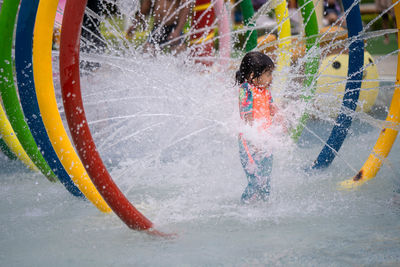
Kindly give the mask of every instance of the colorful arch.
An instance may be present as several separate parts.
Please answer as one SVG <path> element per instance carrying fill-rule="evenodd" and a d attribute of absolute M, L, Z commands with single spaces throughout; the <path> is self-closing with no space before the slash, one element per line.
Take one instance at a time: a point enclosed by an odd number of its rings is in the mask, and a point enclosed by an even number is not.
<path fill-rule="evenodd" d="M 15 43 L 15 64 L 18 88 L 19 97 L 29 128 L 36 143 L 39 147 L 46 161 L 61 182 L 71 194 L 80 197 L 85 197 L 75 185 L 67 172 L 64 168 L 53 148 L 44 125 L 37 100 L 36 93 L 34 85 L 32 53 L 33 45 L 33 35 L 34 27 L 39 0 L 22 0 L 18 16 Z"/>
<path fill-rule="evenodd" d="M 34 29 L 33 48 L 33 65 L 34 83 L 39 107 L 43 122 L 54 149 L 58 157 L 74 182 L 85 196 L 89 200 L 100 210 L 104 212 L 110 212 L 111 210 L 95 188 L 88 175 L 82 163 L 76 154 L 74 149 L 64 128 L 58 109 L 54 91 L 52 67 L 52 38 L 54 21 L 57 8 L 58 0 L 41 0 L 38 7 Z"/>
<path fill-rule="evenodd" d="M 160 233 L 152 229 L 154 225 L 131 204 L 115 184 L 103 163 L 98 153 L 88 125 L 83 105 L 80 84 L 79 61 L 79 44 L 82 21 L 87 1 L 77 0 L 68 0 L 64 12 L 61 34 L 60 53 L 60 73 L 63 101 L 66 115 L 71 134 L 79 155 L 96 187 L 112 209 L 129 228 L 136 230 L 146 230 L 152 233 Z"/>
<path fill-rule="evenodd" d="M 342 103 L 341 110 L 336 119 L 335 124 L 325 145 L 317 158 L 312 165 L 310 169 L 320 169 L 328 167 L 332 162 L 343 143 L 346 137 L 352 122 L 352 115 L 348 112 L 354 112 L 357 106 L 357 102 L 359 97 L 362 78 L 363 74 L 364 52 L 364 43 L 363 39 L 357 37 L 362 30 L 362 24 L 359 4 L 354 1 L 356 0 L 342 0 L 345 12 L 349 12 L 345 19 L 348 27 L 349 39 L 356 39 L 349 45 L 349 58 L 348 77 Z"/>
<path fill-rule="evenodd" d="M 398 129 L 400 122 L 400 55 L 398 52 L 398 57 L 396 79 L 395 88 L 390 107 L 385 122 L 386 127 L 382 129 L 375 145 L 370 155 L 358 173 L 351 179 L 343 181 L 339 184 L 342 189 L 351 189 L 362 185 L 367 181 L 373 179 L 377 174 L 386 158 L 389 154 L 398 134 Z M 400 3 L 396 0 L 392 2 L 397 4 L 394 7 L 396 21 L 400 21 Z M 398 31 L 398 47 L 400 50 L 400 23 L 396 23 Z"/>
<path fill-rule="evenodd" d="M 11 55 L 15 21 L 20 1 L 18 0 L 5 0 L 3 3 L 0 15 L 0 36 L 3 36 L 0 40 L 0 67 L 3 71 L 0 77 L 0 90 L 4 106 L 13 129 L 15 132 L 17 137 L 25 151 L 38 168 L 49 180 L 53 182 L 57 181 L 57 178 L 45 161 L 32 136 L 24 117 L 19 101 L 14 83 L 12 58 Z"/>

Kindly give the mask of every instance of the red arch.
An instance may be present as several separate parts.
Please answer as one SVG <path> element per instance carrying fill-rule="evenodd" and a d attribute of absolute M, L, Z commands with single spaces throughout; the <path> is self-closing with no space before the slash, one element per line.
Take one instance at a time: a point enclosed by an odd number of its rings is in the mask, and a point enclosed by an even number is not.
<path fill-rule="evenodd" d="M 82 22 L 87 0 L 68 0 L 64 12 L 61 34 L 60 53 L 60 75 L 63 101 L 66 115 L 69 127 L 75 146 L 82 161 L 93 183 L 106 202 L 111 208 L 129 228 L 136 230 L 149 230 L 150 233 L 163 235 L 161 233 L 153 229 L 153 224 L 130 203 L 115 183 L 104 165 L 97 150 L 88 125 L 83 105 L 80 85 L 79 60 L 80 35 Z"/>

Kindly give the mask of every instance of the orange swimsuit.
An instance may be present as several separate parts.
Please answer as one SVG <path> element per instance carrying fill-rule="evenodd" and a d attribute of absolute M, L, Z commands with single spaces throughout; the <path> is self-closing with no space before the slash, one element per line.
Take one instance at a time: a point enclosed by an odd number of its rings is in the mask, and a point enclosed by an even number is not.
<path fill-rule="evenodd" d="M 270 92 L 267 88 L 259 88 L 249 83 L 244 83 L 240 86 L 239 99 L 239 105 L 241 117 L 243 120 L 245 114 L 251 113 L 253 119 L 257 122 L 261 122 L 262 128 L 266 130 L 271 123 L 271 105 L 270 105 L 273 101 Z"/>

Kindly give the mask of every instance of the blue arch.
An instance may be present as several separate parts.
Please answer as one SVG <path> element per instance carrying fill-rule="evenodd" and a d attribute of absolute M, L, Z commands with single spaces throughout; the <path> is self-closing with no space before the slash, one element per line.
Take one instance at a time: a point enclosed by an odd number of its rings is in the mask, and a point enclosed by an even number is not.
<path fill-rule="evenodd" d="M 352 122 L 351 111 L 355 111 L 360 92 L 360 89 L 362 81 L 364 60 L 364 42 L 362 38 L 357 37 L 363 29 L 359 5 L 355 0 L 344 0 L 342 1 L 345 11 L 350 10 L 348 15 L 346 17 L 346 21 L 348 29 L 348 37 L 351 42 L 349 50 L 348 79 L 346 85 L 340 113 L 337 117 L 335 125 L 325 145 L 317 158 L 314 162 L 311 168 L 314 169 L 319 169 L 327 167 L 331 164 L 345 139 Z M 354 40 L 353 38 L 358 38 Z"/>
<path fill-rule="evenodd" d="M 22 0 L 19 12 L 17 24 L 15 44 L 15 62 L 17 81 L 20 100 L 27 123 L 38 146 L 45 160 L 56 175 L 69 192 L 75 196 L 84 198 L 84 196 L 71 179 L 58 158 L 57 154 L 54 150 L 41 117 L 39 106 L 37 100 L 34 84 L 33 69 L 32 64 L 33 34 L 36 16 L 39 0 Z"/>

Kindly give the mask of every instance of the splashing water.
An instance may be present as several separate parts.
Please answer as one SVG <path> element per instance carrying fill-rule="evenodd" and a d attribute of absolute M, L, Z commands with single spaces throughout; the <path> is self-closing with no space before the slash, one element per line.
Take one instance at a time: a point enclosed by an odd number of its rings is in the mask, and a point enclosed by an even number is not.
<path fill-rule="evenodd" d="M 246 179 L 239 160 L 237 134 L 244 129 L 240 124 L 237 101 L 237 89 L 233 82 L 234 68 L 217 71 L 194 63 L 186 52 L 176 56 L 166 53 L 157 53 L 153 56 L 141 52 L 141 45 L 135 46 L 128 42 L 110 20 L 105 22 L 107 30 L 119 37 L 112 43 L 105 39 L 108 49 L 106 53 L 82 53 L 82 59 L 100 63 L 101 67 L 97 71 L 82 76 L 82 83 L 85 112 L 98 149 L 115 181 L 132 203 L 161 229 L 179 234 L 174 240 L 161 240 L 127 229 L 116 216 L 100 214 L 89 202 L 83 202 L 70 196 L 61 185 L 50 184 L 38 174 L 34 176 L 17 163 L 11 163 L 0 156 L 0 208 L 1 212 L 0 259 L 6 265 L 39 265 L 56 263 L 63 266 L 78 265 L 259 265 L 397 265 L 400 261 L 400 224 L 399 173 L 396 167 L 400 162 L 399 142 L 395 144 L 378 177 L 357 191 L 338 191 L 337 183 L 354 175 L 367 157 L 380 132 L 388 103 L 383 103 L 393 90 L 395 84 L 379 78 L 380 95 L 371 113 L 357 112 L 349 134 L 337 158 L 327 170 L 311 174 L 303 171 L 315 158 L 327 137 L 334 122 L 331 116 L 310 105 L 299 104 L 298 97 L 304 76 L 301 72 L 301 65 L 315 53 L 326 57 L 333 44 L 310 53 L 289 68 L 273 75 L 288 75 L 289 79 L 282 109 L 291 124 L 306 108 L 315 118 L 309 121 L 298 144 L 294 143 L 279 130 L 273 131 L 266 144 L 274 150 L 271 197 L 268 203 L 240 205 L 240 196 L 246 185 Z M 121 17 L 131 14 L 135 9 L 125 8 L 128 2 L 121 0 Z M 385 32 L 372 32 L 362 37 L 369 40 L 382 36 Z M 388 55 L 373 58 L 376 63 L 387 60 Z M 230 61 L 231 66 L 237 66 L 240 57 Z M 232 32 L 232 40 L 241 32 Z M 333 97 L 329 94 L 316 97 Z"/>

